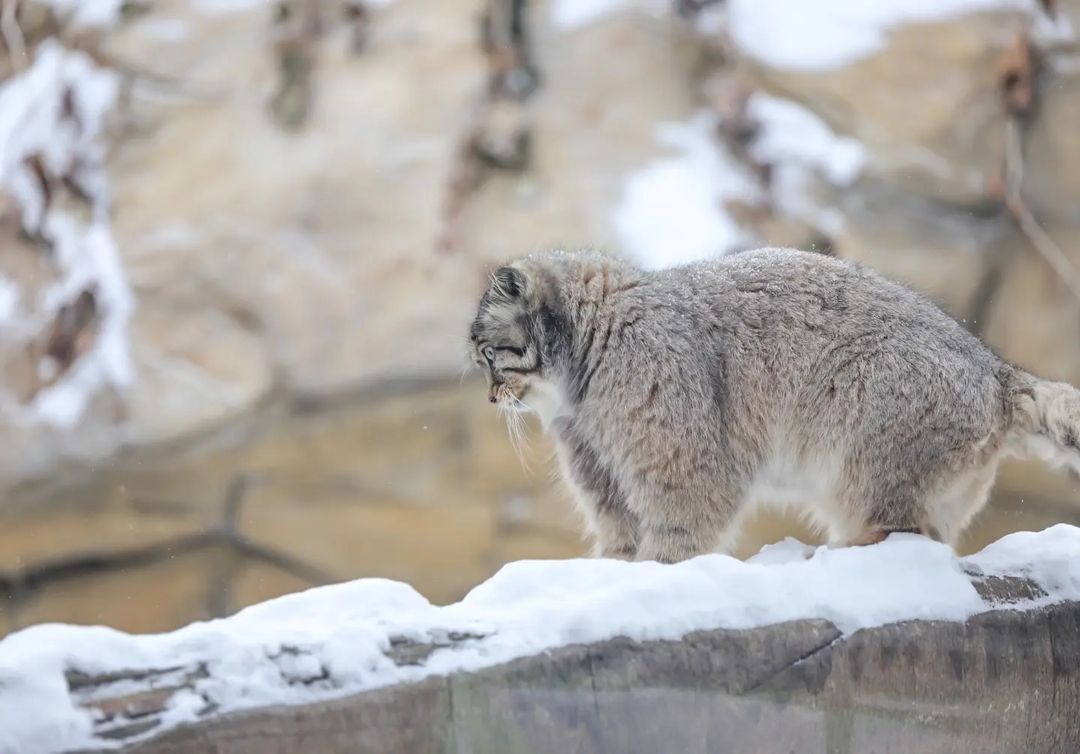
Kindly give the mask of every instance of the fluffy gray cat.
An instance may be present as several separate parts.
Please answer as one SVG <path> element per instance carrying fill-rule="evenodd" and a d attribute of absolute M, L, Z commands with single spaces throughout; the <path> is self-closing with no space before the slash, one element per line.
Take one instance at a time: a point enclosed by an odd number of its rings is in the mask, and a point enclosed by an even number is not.
<path fill-rule="evenodd" d="M 471 328 L 472 359 L 488 375 L 490 400 L 508 411 L 534 411 L 555 440 L 562 468 L 586 516 L 596 555 L 670 562 L 730 547 L 740 519 L 754 502 L 786 506 L 804 516 L 837 545 L 874 543 L 895 531 L 916 531 L 951 544 L 986 501 L 1001 457 L 1012 455 L 1080 467 L 1080 392 L 1069 385 L 1042 380 L 1006 362 L 925 298 L 864 268 L 824 256 L 787 249 L 760 249 L 665 271 L 647 272 L 597 252 L 549 252 L 529 256 L 495 272 Z"/>

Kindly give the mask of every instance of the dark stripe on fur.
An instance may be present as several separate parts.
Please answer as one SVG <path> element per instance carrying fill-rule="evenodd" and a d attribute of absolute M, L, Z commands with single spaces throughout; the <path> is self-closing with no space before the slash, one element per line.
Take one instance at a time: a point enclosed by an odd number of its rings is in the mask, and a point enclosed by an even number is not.
<path fill-rule="evenodd" d="M 598 512 L 628 514 L 623 496 L 613 476 L 602 464 L 597 453 L 587 444 L 570 423 L 560 423 L 557 430 L 570 455 L 570 471 L 575 481 L 595 502 Z"/>

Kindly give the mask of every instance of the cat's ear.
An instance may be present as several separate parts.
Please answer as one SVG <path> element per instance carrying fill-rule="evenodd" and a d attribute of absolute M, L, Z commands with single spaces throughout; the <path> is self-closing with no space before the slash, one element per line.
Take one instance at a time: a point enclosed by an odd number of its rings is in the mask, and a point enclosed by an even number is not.
<path fill-rule="evenodd" d="M 520 298 L 524 295 L 526 288 L 526 279 L 524 274 L 518 270 L 508 266 L 504 266 L 495 271 L 492 276 L 492 291 L 507 300 L 515 300 Z"/>

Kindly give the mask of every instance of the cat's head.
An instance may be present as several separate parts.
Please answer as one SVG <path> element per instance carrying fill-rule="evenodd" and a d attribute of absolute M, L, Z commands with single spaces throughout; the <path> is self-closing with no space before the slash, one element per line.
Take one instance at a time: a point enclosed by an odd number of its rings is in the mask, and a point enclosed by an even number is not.
<path fill-rule="evenodd" d="M 544 366 L 539 345 L 534 335 L 531 319 L 531 299 L 535 297 L 535 291 L 530 291 L 526 274 L 512 266 L 499 268 L 491 275 L 488 287 L 481 298 L 477 314 L 471 326 L 469 342 L 471 360 L 484 372 L 488 382 L 488 399 L 502 408 L 521 409 L 528 405 L 523 403 L 530 389 L 530 383 L 540 377 Z"/>
<path fill-rule="evenodd" d="M 607 254 L 593 250 L 570 251 L 550 250 L 532 254 L 496 270 L 491 276 L 469 333 L 470 359 L 488 376 L 488 399 L 504 410 L 528 410 L 536 412 L 545 423 L 565 413 L 584 391 L 592 370 L 586 358 L 592 351 L 590 334 L 599 327 L 612 297 L 639 284 L 641 272 Z"/>
<path fill-rule="evenodd" d="M 565 335 L 566 324 L 553 301 L 555 294 L 550 277 L 536 265 L 524 260 L 498 269 L 491 275 L 487 289 L 483 295 L 469 333 L 469 354 L 471 359 L 487 376 L 489 401 L 506 410 L 539 410 L 538 403 L 550 392 L 557 360 L 557 345 Z"/>

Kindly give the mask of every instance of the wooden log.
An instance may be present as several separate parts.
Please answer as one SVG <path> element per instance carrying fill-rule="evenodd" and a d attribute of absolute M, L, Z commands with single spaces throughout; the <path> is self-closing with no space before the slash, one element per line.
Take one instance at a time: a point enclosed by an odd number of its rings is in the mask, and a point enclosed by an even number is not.
<path fill-rule="evenodd" d="M 922 752 L 931 753 L 1080 752 L 1080 602 L 1025 610 L 1000 609 L 979 614 L 965 622 L 909 621 L 843 635 L 828 621 L 804 620 L 745 630 L 713 630 L 693 633 L 678 641 L 635 641 L 623 638 L 560 649 L 471 673 L 458 673 L 303 706 L 271 708 L 213 717 L 122 749 L 138 754 L 467 754 L 628 754 L 742 752 Z M 990 601 L 1030 598 L 1033 592 L 1018 579 L 984 580 L 980 588 Z"/>

